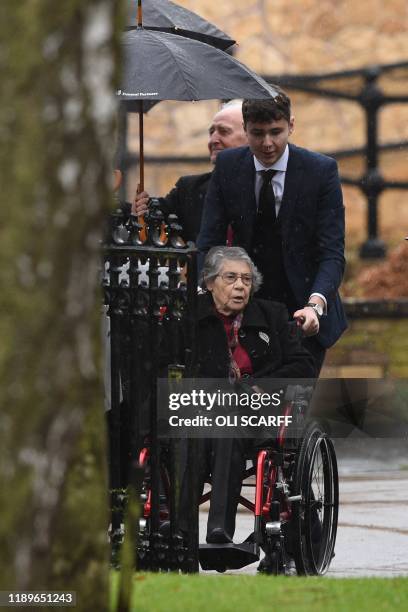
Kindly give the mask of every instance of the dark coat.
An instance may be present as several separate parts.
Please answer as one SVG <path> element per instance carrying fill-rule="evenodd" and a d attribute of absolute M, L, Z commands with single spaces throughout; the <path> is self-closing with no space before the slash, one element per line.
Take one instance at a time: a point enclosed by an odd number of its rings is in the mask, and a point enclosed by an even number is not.
<path fill-rule="evenodd" d="M 330 158 L 289 144 L 289 157 L 285 180 L 285 186 L 280 214 L 282 222 L 282 245 L 284 270 L 296 301 L 297 308 L 303 307 L 313 291 L 326 296 L 328 307 L 327 316 L 322 319 L 317 339 L 323 347 L 328 348 L 337 340 L 347 325 L 338 290 L 344 271 L 344 208 L 336 161 Z M 234 233 L 234 244 L 243 247 L 251 255 L 253 243 L 253 233 L 256 216 L 256 205 L 254 189 L 255 169 L 252 154 L 248 146 L 223 151 L 219 153 L 207 192 L 200 233 L 197 241 L 201 264 L 207 251 L 213 246 L 224 244 L 228 223 L 232 225 Z M 265 275 L 269 274 L 267 269 L 260 271 Z"/>
<path fill-rule="evenodd" d="M 188 175 L 180 177 L 171 191 L 164 197 L 159 197 L 160 207 L 166 218 L 171 214 L 176 214 L 183 229 L 181 234 L 185 241 L 189 241 L 196 242 L 199 233 L 206 194 L 212 174 L 212 172 L 194 175 Z M 130 216 L 132 205 L 128 202 L 122 202 L 120 205 L 125 215 Z"/>
<path fill-rule="evenodd" d="M 252 298 L 245 309 L 241 327 L 239 331 L 239 342 L 249 355 L 252 365 L 254 379 L 263 378 L 310 378 L 315 376 L 314 360 L 310 354 L 301 344 L 295 335 L 291 334 L 288 324 L 288 312 L 283 304 Z M 198 297 L 198 375 L 203 378 L 228 378 L 229 368 L 229 357 L 227 339 L 222 320 L 216 314 L 211 294 L 207 293 Z M 251 384 L 250 380 L 246 381 Z"/>
<path fill-rule="evenodd" d="M 179 178 L 174 188 L 163 198 L 159 198 L 162 210 L 166 217 L 170 214 L 176 214 L 183 229 L 181 234 L 186 241 L 191 241 L 196 242 L 200 227 L 204 202 L 208 186 L 212 173 L 203 173 L 205 174 L 183 176 Z"/>

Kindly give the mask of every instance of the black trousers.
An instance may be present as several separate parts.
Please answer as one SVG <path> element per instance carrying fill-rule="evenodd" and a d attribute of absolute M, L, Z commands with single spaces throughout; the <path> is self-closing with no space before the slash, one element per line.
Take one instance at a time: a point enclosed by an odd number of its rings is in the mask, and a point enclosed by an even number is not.
<path fill-rule="evenodd" d="M 230 438 L 226 439 L 205 439 L 199 440 L 199 467 L 196 481 L 199 495 L 202 494 L 205 481 L 211 476 L 211 496 L 207 527 L 207 536 L 214 528 L 221 528 L 232 540 L 235 530 L 235 524 L 237 507 L 246 466 L 246 455 L 251 447 L 253 440 Z M 187 531 L 187 522 L 188 510 L 190 502 L 188 491 L 187 478 L 185 473 L 187 445 L 187 441 L 182 441 L 181 460 L 184 465 L 182 469 L 182 479 L 179 512 L 179 528 L 183 531 Z"/>

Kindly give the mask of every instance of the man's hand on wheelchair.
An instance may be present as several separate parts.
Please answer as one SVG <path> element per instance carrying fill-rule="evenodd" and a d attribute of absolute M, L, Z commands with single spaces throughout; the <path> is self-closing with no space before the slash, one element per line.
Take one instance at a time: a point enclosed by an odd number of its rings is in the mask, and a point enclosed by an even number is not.
<path fill-rule="evenodd" d="M 296 320 L 298 326 L 302 329 L 303 334 L 307 337 L 316 335 L 319 331 L 319 321 L 318 317 L 313 308 L 307 306 L 302 309 L 297 310 L 292 317 Z"/>

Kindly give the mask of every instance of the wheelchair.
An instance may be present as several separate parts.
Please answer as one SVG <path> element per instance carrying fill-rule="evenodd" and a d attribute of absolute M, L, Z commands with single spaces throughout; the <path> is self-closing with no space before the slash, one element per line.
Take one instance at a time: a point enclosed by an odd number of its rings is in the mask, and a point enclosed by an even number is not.
<path fill-rule="evenodd" d="M 283 425 L 273 440 L 268 440 L 264 447 L 257 450 L 256 456 L 251 458 L 253 464 L 245 470 L 243 485 L 254 489 L 253 500 L 241 495 L 238 502 L 255 515 L 253 531 L 241 544 L 199 544 L 198 556 L 202 569 L 223 572 L 232 569 L 239 569 L 260 559 L 260 550 L 265 553 L 258 570 L 271 575 L 286 574 L 288 557 L 294 559 L 297 575 L 322 575 L 327 572 L 333 557 L 336 538 L 338 513 L 338 476 L 336 456 L 333 443 L 326 433 L 323 426 L 316 421 L 306 421 L 304 414 L 312 390 L 296 385 L 285 396 L 284 415 L 291 415 L 298 434 L 294 437 Z M 166 451 L 161 452 L 160 467 L 160 520 L 164 521 L 169 518 L 170 479 L 167 468 Z M 152 492 L 148 475 L 144 482 L 142 495 L 143 505 L 140 534 L 140 542 L 149 540 Z M 140 451 L 139 463 L 148 469 L 150 448 L 146 447 Z M 212 497 L 210 491 L 200 496 L 199 504 L 205 503 Z M 168 547 L 164 539 L 159 548 L 163 557 Z M 179 535 L 178 547 L 182 550 L 182 539 Z"/>

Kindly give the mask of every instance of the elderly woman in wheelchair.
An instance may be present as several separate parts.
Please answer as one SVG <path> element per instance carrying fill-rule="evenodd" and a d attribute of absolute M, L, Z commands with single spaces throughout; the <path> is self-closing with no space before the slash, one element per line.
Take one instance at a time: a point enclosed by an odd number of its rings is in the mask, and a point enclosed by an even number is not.
<path fill-rule="evenodd" d="M 206 538 L 207 544 L 200 547 L 200 561 L 203 568 L 222 570 L 241 567 L 259 558 L 259 546 L 265 551 L 265 556 L 258 569 L 270 573 L 284 573 L 290 559 L 294 558 L 298 573 L 317 574 L 325 572 L 332 558 L 337 522 L 337 472 L 332 444 L 317 425 L 312 423 L 306 429 L 302 439 L 287 440 L 284 426 L 279 430 L 279 434 L 262 446 L 252 440 L 238 438 L 208 439 L 200 440 L 200 462 L 196 481 L 201 496 L 206 479 L 211 481 L 211 495 Z M 303 346 L 288 322 L 288 315 L 284 305 L 252 297 L 263 279 L 245 250 L 237 247 L 214 247 L 207 255 L 202 274 L 202 285 L 205 289 L 198 302 L 198 360 L 199 376 L 203 378 L 223 378 L 250 392 L 259 392 L 263 379 L 312 378 L 316 375 L 313 358 Z M 254 533 L 243 544 L 233 544 L 237 506 L 239 502 L 255 513 Z M 293 386 L 286 395 L 283 410 L 299 421 L 302 417 L 309 389 Z M 179 529 L 186 532 L 189 503 L 189 491 L 184 477 L 180 496 Z M 244 478 L 256 475 L 255 502 L 241 497 L 241 488 Z M 246 470 L 247 457 L 254 457 L 254 467 Z"/>
<path fill-rule="evenodd" d="M 202 568 L 222 571 L 239 568 L 259 560 L 261 548 L 265 555 L 257 569 L 267 573 L 292 573 L 289 566 L 295 566 L 298 574 L 323 574 L 328 568 L 333 557 L 337 526 L 338 494 L 337 464 L 332 442 L 316 422 L 306 422 L 305 413 L 313 388 L 309 380 L 302 384 L 288 385 L 279 413 L 292 417 L 294 428 L 290 431 L 283 425 L 269 437 L 256 440 L 242 437 L 209 438 L 199 439 L 199 464 L 195 480 L 201 503 L 210 499 L 206 541 L 199 549 L 199 558 Z M 198 376 L 204 379 L 220 379 L 247 394 L 257 393 L 272 386 L 282 379 L 311 379 L 316 373 L 313 358 L 303 346 L 283 304 L 253 298 L 263 279 L 247 253 L 239 247 L 214 247 L 207 255 L 202 274 L 203 293 L 198 296 L 197 333 L 197 360 Z M 177 515 L 180 540 L 187 537 L 191 503 L 187 474 L 187 441 L 181 440 L 181 487 Z M 242 543 L 233 543 L 238 502 L 254 513 L 254 532 Z M 248 486 L 255 487 L 254 500 L 241 496 L 243 480 L 254 476 Z M 170 531 L 170 522 L 165 520 L 159 529 L 163 537 Z M 211 483 L 211 493 L 202 494 L 206 480 Z M 145 464 L 149 451 L 143 449 L 140 463 Z M 252 467 L 247 468 L 247 460 L 252 460 Z M 149 512 L 146 505 L 144 517 L 148 518 Z"/>

